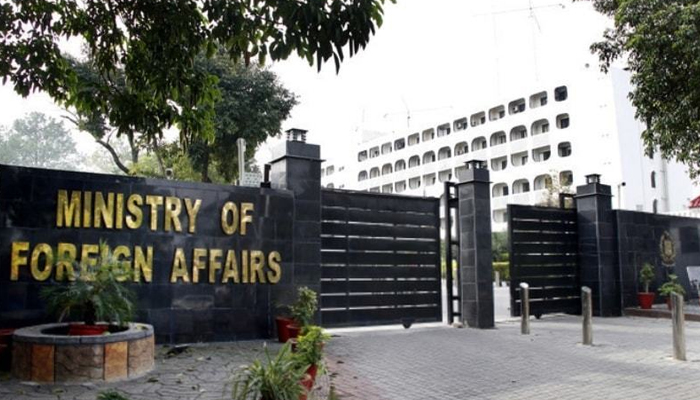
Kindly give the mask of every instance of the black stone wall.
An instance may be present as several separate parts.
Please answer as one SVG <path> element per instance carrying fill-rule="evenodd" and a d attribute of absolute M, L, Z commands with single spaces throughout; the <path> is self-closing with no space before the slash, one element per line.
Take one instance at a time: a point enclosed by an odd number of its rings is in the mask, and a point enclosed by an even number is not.
<path fill-rule="evenodd" d="M 667 279 L 667 275 L 671 273 L 678 275 L 679 280 L 685 289 L 689 298 L 698 298 L 698 293 L 690 284 L 687 274 L 686 266 L 700 266 L 700 220 L 695 218 L 680 217 L 640 212 L 626 211 L 615 211 L 617 230 L 618 253 L 621 293 L 622 302 L 624 307 L 637 307 L 636 295 L 639 290 L 643 289 L 639 280 L 639 271 L 645 262 L 649 262 L 655 266 L 656 280 L 650 287 L 650 291 L 656 291 Z M 673 240 L 676 254 L 675 265 L 665 266 L 662 261 L 660 253 L 660 241 L 664 232 L 669 232 Z M 657 295 L 657 303 L 665 300 Z"/>
<path fill-rule="evenodd" d="M 289 186 L 272 189 L 239 187 L 104 175 L 0 166 L 0 327 L 18 327 L 54 320 L 44 313 L 44 306 L 39 296 L 41 288 L 52 283 L 52 279 L 42 282 L 33 281 L 28 267 L 21 267 L 18 281 L 10 281 L 11 242 L 29 241 L 32 247 L 38 243 L 46 243 L 53 247 L 62 241 L 75 244 L 107 242 L 110 247 L 121 245 L 154 246 L 153 278 L 151 283 L 132 284 L 138 294 L 138 320 L 154 325 L 158 342 L 165 343 L 251 339 L 268 337 L 272 334 L 274 294 L 287 289 L 290 284 L 307 284 L 313 287 L 320 273 L 316 271 L 320 250 L 314 239 L 319 237 L 320 196 L 320 171 L 295 161 L 289 161 L 284 171 L 276 171 L 275 179 L 282 180 L 287 174 Z M 149 229 L 150 214 L 144 205 L 144 221 L 140 229 L 60 228 L 56 226 L 57 193 L 58 189 L 123 193 L 127 196 L 132 193 L 159 195 L 202 200 L 194 234 L 164 232 L 162 213 L 155 233 Z M 169 283 L 175 247 L 184 248 L 190 272 L 192 268 L 192 248 L 235 250 L 239 253 L 244 250 L 278 251 L 282 257 L 282 274 L 280 284 L 208 283 L 206 270 L 201 272 L 199 283 Z M 254 203 L 253 219 L 245 236 L 224 234 L 221 227 L 221 208 L 226 201 Z M 294 191 L 285 189 L 295 185 Z"/>

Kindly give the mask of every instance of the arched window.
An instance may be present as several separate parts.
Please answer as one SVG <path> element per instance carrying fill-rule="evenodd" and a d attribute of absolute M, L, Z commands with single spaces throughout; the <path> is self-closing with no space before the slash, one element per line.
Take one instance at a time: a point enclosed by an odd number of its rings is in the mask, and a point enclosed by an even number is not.
<path fill-rule="evenodd" d="M 370 178 L 375 178 L 380 176 L 380 171 L 378 167 L 375 167 L 370 170 Z"/>
<path fill-rule="evenodd" d="M 398 172 L 404 170 L 406 167 L 406 162 L 403 160 L 397 160 L 394 167 L 394 170 Z"/>
<path fill-rule="evenodd" d="M 446 159 L 451 157 L 451 151 L 450 147 L 444 147 L 440 149 L 438 153 L 438 160 L 441 160 Z"/>
<path fill-rule="evenodd" d="M 651 174 L 651 186 L 652 188 L 656 188 L 656 175 L 655 171 L 652 171 Z"/>
<path fill-rule="evenodd" d="M 417 156 L 412 156 L 409 160 L 409 168 L 412 168 L 420 165 L 420 157 L 416 155 Z"/>
<path fill-rule="evenodd" d="M 654 214 L 658 213 L 658 200 L 654 199 L 652 204 L 653 212 Z"/>
<path fill-rule="evenodd" d="M 363 181 L 367 179 L 368 175 L 367 171 L 361 171 L 358 176 L 358 181 Z"/>
<path fill-rule="evenodd" d="M 432 151 L 428 151 L 430 152 L 426 152 L 423 156 L 423 164 L 427 164 L 435 161 L 435 153 Z"/>
<path fill-rule="evenodd" d="M 382 168 L 382 175 L 384 175 L 391 174 L 393 171 L 392 165 L 390 164 L 384 164 Z"/>

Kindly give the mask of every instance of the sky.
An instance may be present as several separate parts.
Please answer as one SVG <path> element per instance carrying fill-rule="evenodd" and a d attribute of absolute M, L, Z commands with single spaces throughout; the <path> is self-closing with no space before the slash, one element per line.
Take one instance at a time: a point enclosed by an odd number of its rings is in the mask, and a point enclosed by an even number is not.
<path fill-rule="evenodd" d="M 387 132 L 417 130 L 462 116 L 465 111 L 508 99 L 504 97 L 518 91 L 538 88 L 538 82 L 545 79 L 549 82 L 560 77 L 564 81 L 572 69 L 597 68 L 597 59 L 588 49 L 591 43 L 599 39 L 608 21 L 593 11 L 590 2 L 565 0 L 398 0 L 396 4 L 386 3 L 384 24 L 370 41 L 367 48 L 352 58 L 346 58 L 337 75 L 333 63 L 325 65 L 321 72 L 296 57 L 269 65 L 283 84 L 298 96 L 299 103 L 283 126 L 285 130 L 293 127 L 309 130 L 307 142 L 321 145 L 323 158 L 336 159 L 346 154 L 346 150 L 361 140 L 361 134 L 364 130 Z M 44 94 L 35 94 L 25 99 L 16 95 L 9 86 L 0 88 L 0 125 L 7 125 L 29 111 L 41 111 L 58 118 L 63 112 Z M 276 146 L 281 139 L 271 139 L 259 149 L 256 159 L 260 164 L 270 160 L 270 148 Z M 95 145 L 87 134 L 74 132 L 80 150 L 87 153 L 96 150 Z"/>

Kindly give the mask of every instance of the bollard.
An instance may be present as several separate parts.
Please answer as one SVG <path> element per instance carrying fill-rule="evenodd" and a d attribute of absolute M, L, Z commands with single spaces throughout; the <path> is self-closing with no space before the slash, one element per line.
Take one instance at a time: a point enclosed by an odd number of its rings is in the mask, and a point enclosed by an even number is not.
<path fill-rule="evenodd" d="M 590 288 L 585 286 L 581 288 L 582 311 L 583 321 L 583 345 L 592 345 L 593 341 L 592 320 L 592 293 Z"/>
<path fill-rule="evenodd" d="M 495 282 L 497 287 L 501 287 L 500 273 L 499 271 L 495 271 Z"/>
<path fill-rule="evenodd" d="M 521 303 L 521 334 L 525 335 L 530 334 L 530 326 L 529 315 L 530 311 L 529 304 L 529 285 L 526 283 L 520 283 Z"/>
<path fill-rule="evenodd" d="M 673 342 L 674 354 L 674 358 L 682 361 L 686 361 L 686 352 L 684 328 L 684 309 L 683 296 L 676 293 L 671 293 L 672 311 Z"/>

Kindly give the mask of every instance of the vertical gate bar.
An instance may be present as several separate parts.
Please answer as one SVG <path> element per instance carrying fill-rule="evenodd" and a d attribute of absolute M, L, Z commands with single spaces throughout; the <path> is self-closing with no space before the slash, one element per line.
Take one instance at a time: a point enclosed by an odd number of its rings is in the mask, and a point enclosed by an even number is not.
<path fill-rule="evenodd" d="M 520 311 L 516 301 L 517 287 L 519 283 L 517 273 L 516 259 L 513 253 L 513 242 L 514 240 L 513 231 L 516 208 L 511 204 L 507 204 L 507 211 L 508 241 L 509 263 L 510 285 L 509 289 L 510 293 L 510 302 L 511 316 L 515 317 L 519 315 Z"/>
<path fill-rule="evenodd" d="M 436 199 L 434 206 L 434 210 L 436 221 L 435 220 L 436 232 L 436 243 L 435 241 L 436 249 L 436 277 L 437 281 L 436 281 L 439 299 L 437 303 L 438 307 L 437 315 L 436 316 L 438 320 L 442 320 L 442 294 L 441 292 L 442 288 L 441 265 L 442 255 L 440 249 L 441 239 L 440 228 L 441 224 L 440 217 L 440 200 Z"/>
<path fill-rule="evenodd" d="M 346 323 L 349 323 L 351 321 L 350 306 L 350 274 L 349 255 L 350 251 L 349 246 L 349 236 L 347 228 L 349 224 L 349 216 L 348 205 L 352 199 L 348 194 L 346 202 L 346 206 L 344 207 L 345 215 L 344 222 L 346 226 L 345 239 L 346 243 L 345 250 L 345 263 L 346 291 L 346 308 L 345 306 Z"/>
<path fill-rule="evenodd" d="M 453 290 L 452 267 L 452 232 L 450 200 L 451 198 L 451 182 L 447 181 L 444 184 L 444 206 L 443 204 L 445 215 L 445 236 L 446 240 L 445 253 L 446 298 L 447 304 L 447 324 L 453 324 Z"/>
<path fill-rule="evenodd" d="M 458 207 L 458 192 L 455 185 L 453 183 L 452 187 L 455 193 L 455 201 L 452 207 L 455 211 L 454 226 L 455 224 L 456 239 L 457 243 L 452 245 L 456 245 L 456 254 L 454 257 L 457 261 L 457 266 L 455 274 L 456 275 L 454 280 L 457 287 L 457 303 L 459 308 L 457 312 L 452 312 L 456 315 L 459 315 L 459 321 L 464 323 L 465 313 L 462 307 L 463 303 L 462 283 L 461 274 L 461 265 L 458 263 L 461 258 L 461 238 L 460 234 L 461 230 L 461 224 L 459 220 Z"/>

